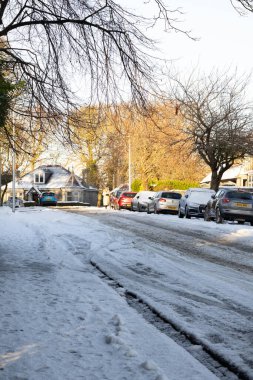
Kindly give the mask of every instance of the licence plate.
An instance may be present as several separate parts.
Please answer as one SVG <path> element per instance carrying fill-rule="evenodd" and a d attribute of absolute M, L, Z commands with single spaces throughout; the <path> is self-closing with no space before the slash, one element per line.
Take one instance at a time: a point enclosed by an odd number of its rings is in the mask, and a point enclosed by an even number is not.
<path fill-rule="evenodd" d="M 241 203 L 237 202 L 234 204 L 238 207 L 241 207 L 246 208 L 251 207 L 247 204 L 245 203 Z"/>
<path fill-rule="evenodd" d="M 171 210 L 175 210 L 178 208 L 175 206 L 166 206 L 166 208 Z"/>

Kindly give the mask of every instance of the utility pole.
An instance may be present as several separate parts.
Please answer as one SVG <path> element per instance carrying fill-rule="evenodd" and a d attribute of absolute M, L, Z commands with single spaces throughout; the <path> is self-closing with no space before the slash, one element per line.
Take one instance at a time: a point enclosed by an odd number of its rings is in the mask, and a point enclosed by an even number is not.
<path fill-rule="evenodd" d="M 2 189 L 1 191 L 2 183 L 2 148 L 0 145 L 0 208 L 2 205 Z"/>
<path fill-rule="evenodd" d="M 129 187 L 129 191 L 131 191 L 131 184 L 132 180 L 131 175 L 131 143 L 130 134 L 129 137 L 128 152 L 128 177 Z"/>
<path fill-rule="evenodd" d="M 14 118 L 14 114 L 12 118 L 13 126 L 13 141 L 12 158 L 12 212 L 15 213 L 16 197 L 15 190 L 16 170 L 16 162 L 15 145 L 15 129 Z"/>

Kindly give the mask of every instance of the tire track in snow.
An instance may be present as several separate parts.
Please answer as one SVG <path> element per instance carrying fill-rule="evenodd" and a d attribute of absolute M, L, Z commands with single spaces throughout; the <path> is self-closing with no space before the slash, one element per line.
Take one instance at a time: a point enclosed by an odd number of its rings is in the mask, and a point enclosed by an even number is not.
<path fill-rule="evenodd" d="M 183 331 L 181 327 L 176 325 L 175 322 L 171 321 L 152 306 L 150 305 L 133 292 L 126 289 L 121 284 L 106 273 L 98 264 L 91 260 L 91 264 L 97 271 L 100 278 L 105 281 L 118 292 L 120 296 L 124 296 L 128 304 L 144 317 L 145 320 L 150 323 L 160 331 L 169 337 L 182 347 L 205 366 L 220 379 L 225 380 L 253 380 L 253 377 L 230 361 L 225 359 L 225 358 L 198 339 L 192 334 L 187 331 Z"/>

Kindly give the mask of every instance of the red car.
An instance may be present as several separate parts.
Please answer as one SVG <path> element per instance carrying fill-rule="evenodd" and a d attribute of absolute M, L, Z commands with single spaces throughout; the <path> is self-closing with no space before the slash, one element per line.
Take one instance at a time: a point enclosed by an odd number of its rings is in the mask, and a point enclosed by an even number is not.
<path fill-rule="evenodd" d="M 119 198 L 123 191 L 122 190 L 119 190 L 112 192 L 110 196 L 110 207 L 113 209 L 118 209 L 118 202 Z"/>
<path fill-rule="evenodd" d="M 130 211 L 131 207 L 132 199 L 134 198 L 137 193 L 136 192 L 132 192 L 126 191 L 128 192 L 123 192 L 120 196 L 118 200 L 116 209 L 120 210 L 121 209 L 129 209 Z"/>

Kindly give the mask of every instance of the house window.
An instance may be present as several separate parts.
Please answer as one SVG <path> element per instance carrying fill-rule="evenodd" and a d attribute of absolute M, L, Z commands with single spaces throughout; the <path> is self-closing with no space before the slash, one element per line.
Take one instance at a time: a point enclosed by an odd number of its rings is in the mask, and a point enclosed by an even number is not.
<path fill-rule="evenodd" d="M 249 187 L 253 187 L 253 175 L 249 175 L 248 178 L 248 185 Z"/>
<path fill-rule="evenodd" d="M 37 184 L 41 183 L 44 183 L 44 173 L 35 173 L 34 176 L 34 183 L 39 183 Z"/>
<path fill-rule="evenodd" d="M 78 202 L 79 200 L 79 192 L 67 192 L 67 201 Z"/>
<path fill-rule="evenodd" d="M 69 201 L 72 201 L 72 192 L 67 192 L 67 199 L 65 200 Z"/>
<path fill-rule="evenodd" d="M 74 194 L 73 200 L 77 202 L 79 201 L 79 192 L 74 192 L 73 196 Z"/>

